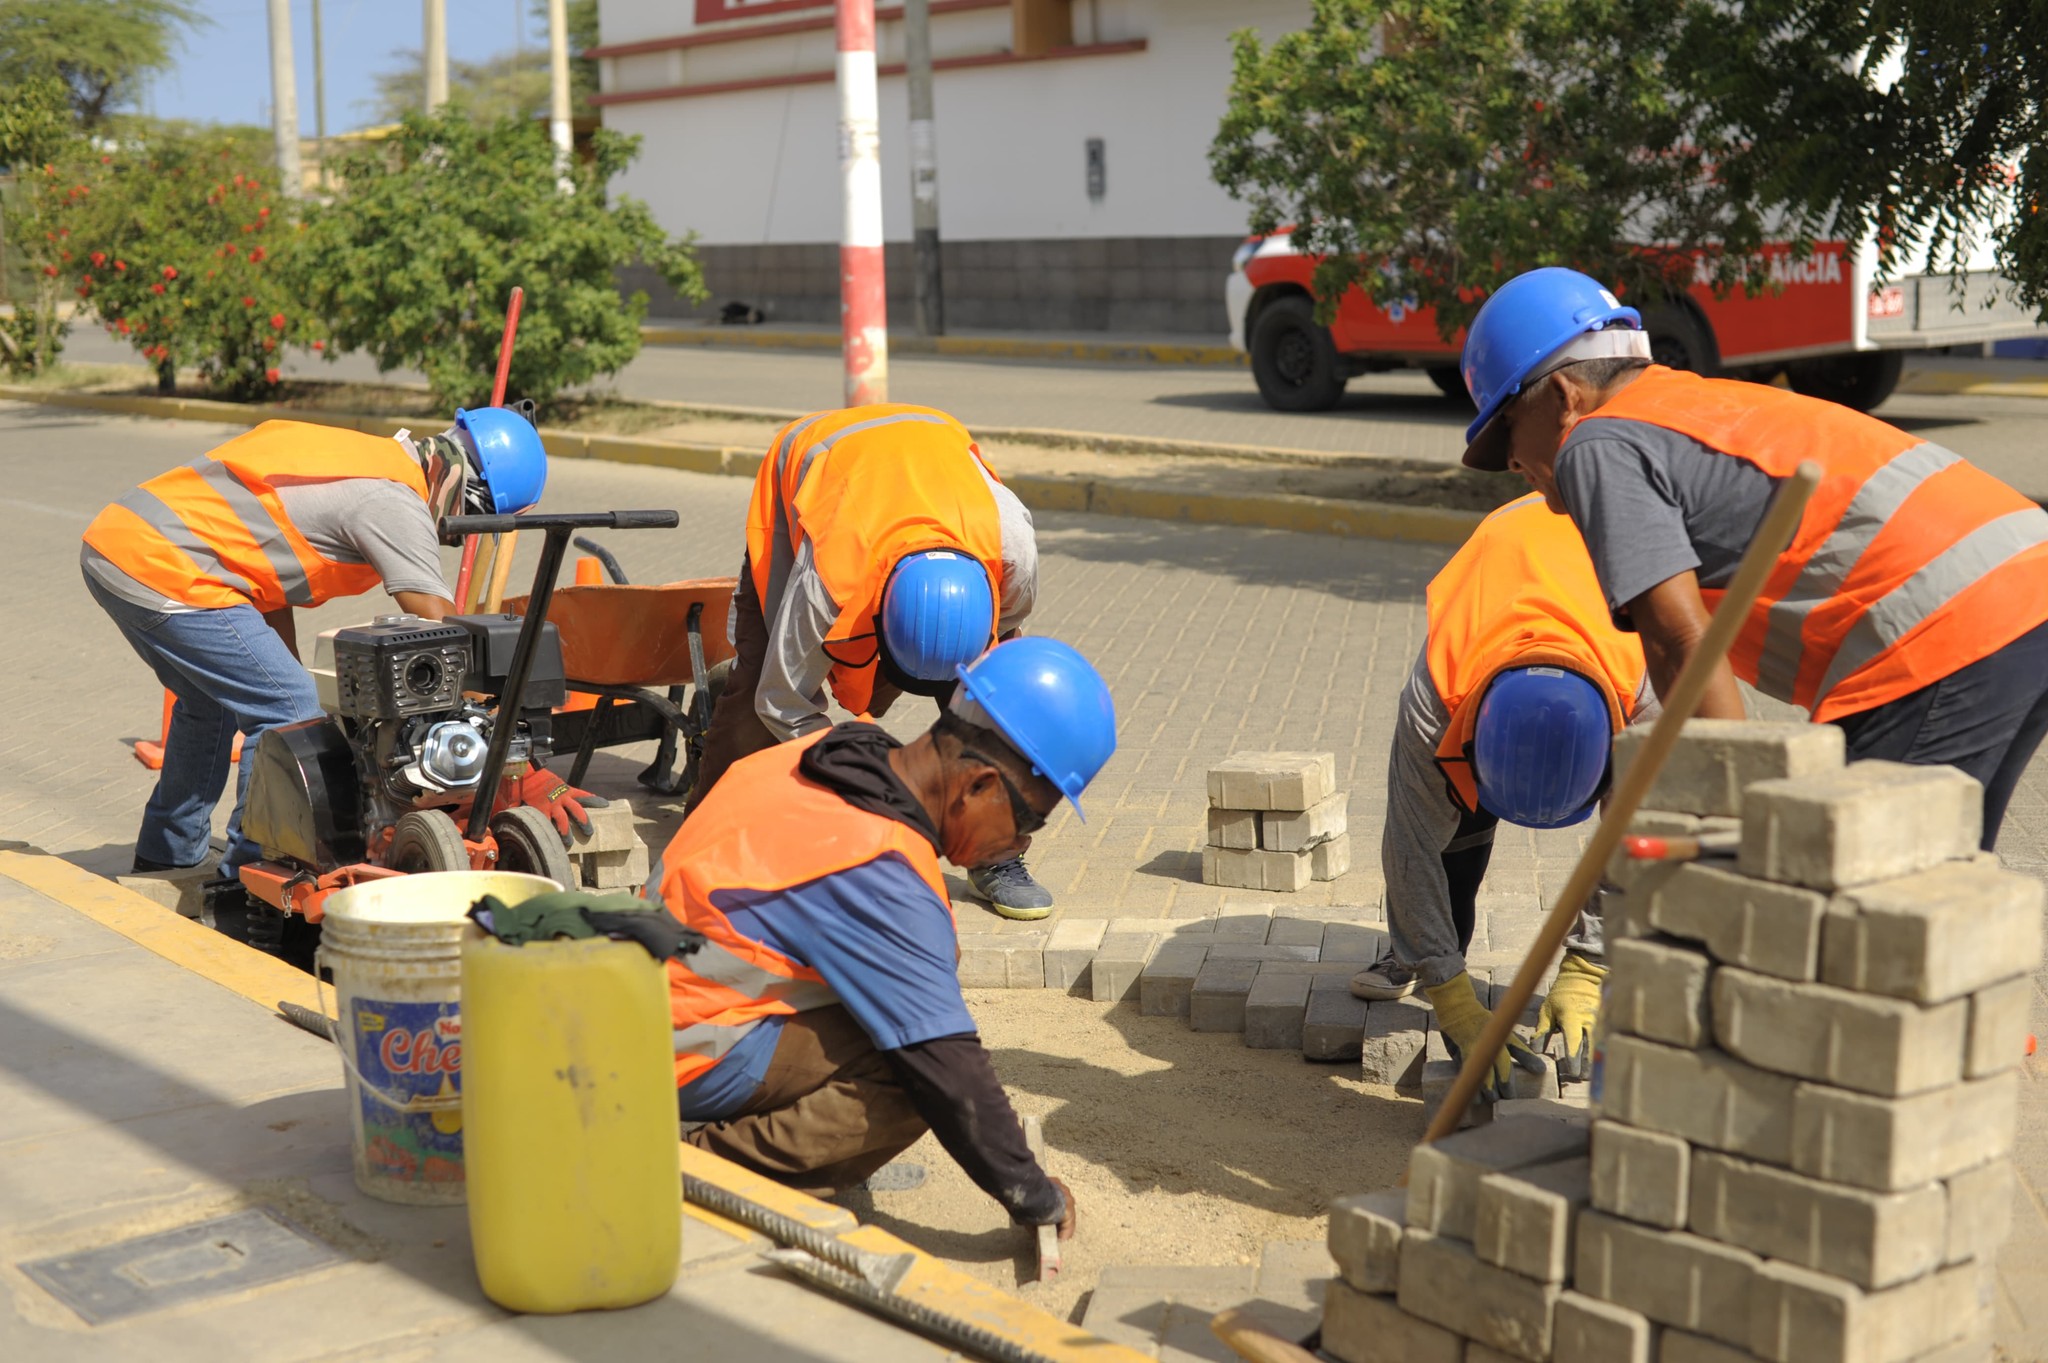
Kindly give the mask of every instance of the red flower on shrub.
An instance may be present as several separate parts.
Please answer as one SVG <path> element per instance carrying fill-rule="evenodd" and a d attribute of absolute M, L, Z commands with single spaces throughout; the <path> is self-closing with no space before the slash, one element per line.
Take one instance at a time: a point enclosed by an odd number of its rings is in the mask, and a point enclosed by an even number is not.
<path fill-rule="evenodd" d="M 166 288 L 164 284 L 160 282 L 155 282 L 150 287 L 152 293 L 158 294 L 162 294 L 166 292 Z"/>
<path fill-rule="evenodd" d="M 117 320 L 116 325 L 117 329 L 122 335 L 126 335 L 130 333 L 131 327 L 126 318 Z"/>
<path fill-rule="evenodd" d="M 275 384 L 279 382 L 281 377 L 280 369 L 273 367 L 266 369 L 265 374 L 266 381 L 270 383 Z"/>
<path fill-rule="evenodd" d="M 60 257 L 63 261 L 68 262 L 72 259 L 72 254 L 67 250 L 60 251 Z"/>
<path fill-rule="evenodd" d="M 258 263 L 266 258 L 266 252 L 264 248 L 260 246 L 256 246 L 251 249 L 247 258 L 253 263 Z"/>
<path fill-rule="evenodd" d="M 90 259 L 95 267 L 103 265 L 106 259 L 105 253 L 97 251 L 91 253 Z"/>
<path fill-rule="evenodd" d="M 245 308 L 253 308 L 256 301 L 252 296 L 243 296 L 241 300 L 242 304 Z"/>
<path fill-rule="evenodd" d="M 286 315 L 280 312 L 272 315 L 270 319 L 270 325 L 276 330 L 283 330 L 287 324 Z"/>
<path fill-rule="evenodd" d="M 270 213 L 270 209 L 266 206 L 259 209 L 258 215 L 260 219 L 267 219 Z"/>
<path fill-rule="evenodd" d="M 57 267 L 53 265 L 46 265 L 43 269 L 43 273 L 49 277 L 54 277 L 58 275 L 59 271 Z"/>
<path fill-rule="evenodd" d="M 238 253 L 238 249 L 235 244 L 230 243 L 225 245 L 221 253 L 224 256 L 233 256 Z"/>
<path fill-rule="evenodd" d="M 175 267 L 166 265 L 162 269 L 162 275 L 167 280 L 173 280 L 177 278 L 178 273 Z M 118 261 L 117 268 L 120 268 Z"/>
<path fill-rule="evenodd" d="M 241 230 L 245 233 L 252 233 L 255 229 L 255 224 L 244 224 Z"/>
<path fill-rule="evenodd" d="M 316 340 L 311 343 L 311 347 L 315 352 L 324 351 L 324 341 L 320 340 Z"/>
<path fill-rule="evenodd" d="M 114 267 L 117 272 L 125 272 L 126 266 L 124 261 L 117 259 L 114 262 Z"/>
<path fill-rule="evenodd" d="M 275 339 L 267 337 L 263 339 L 263 347 L 267 352 L 274 351 L 276 344 Z"/>

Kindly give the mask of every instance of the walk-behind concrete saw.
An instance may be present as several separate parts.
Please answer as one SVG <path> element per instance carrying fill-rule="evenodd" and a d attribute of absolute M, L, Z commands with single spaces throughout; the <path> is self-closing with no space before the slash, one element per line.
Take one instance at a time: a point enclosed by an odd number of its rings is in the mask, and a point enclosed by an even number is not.
<path fill-rule="evenodd" d="M 423 871 L 500 870 L 538 874 L 572 886 L 575 878 L 558 832 L 541 811 L 522 805 L 498 808 L 500 785 L 509 762 L 544 763 L 551 754 L 551 711 L 567 698 L 560 640 L 547 612 L 570 534 L 589 529 L 674 528 L 676 511 L 648 511 L 444 517 L 439 530 L 444 543 L 460 544 L 465 536 L 536 530 L 545 537 L 525 614 L 454 615 L 436 623 L 416 616 L 388 616 L 333 635 L 336 705 L 322 718 L 266 731 L 260 735 L 243 815 L 244 833 L 262 848 L 264 857 L 239 871 L 246 891 L 284 916 L 251 923 L 252 943 L 310 960 L 303 927 L 286 933 L 293 920 L 316 926 L 329 894 L 364 880 Z"/>

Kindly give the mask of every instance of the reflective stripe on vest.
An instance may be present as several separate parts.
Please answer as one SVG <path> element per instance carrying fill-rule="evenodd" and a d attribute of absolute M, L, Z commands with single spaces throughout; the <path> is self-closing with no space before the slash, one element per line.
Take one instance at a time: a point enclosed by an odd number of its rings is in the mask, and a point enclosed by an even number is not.
<path fill-rule="evenodd" d="M 1515 500 L 1489 515 L 1428 586 L 1425 656 L 1431 680 L 1448 717 L 1434 757 L 1462 808 L 1474 813 L 1479 807 L 1470 751 L 1485 691 L 1498 672 L 1518 666 L 1556 666 L 1586 678 L 1601 691 L 1617 731 L 1632 716 L 1646 669 L 1640 640 L 1615 628 L 1584 541 L 1570 518 L 1549 511 L 1539 494 Z"/>
<path fill-rule="evenodd" d="M 304 607 L 315 604 L 304 568 L 285 533 L 256 494 L 225 465 L 203 455 L 187 465 L 229 506 L 253 540 L 278 582 L 287 605 Z M 258 594 L 247 578 L 230 570 L 211 546 L 202 541 L 168 505 L 143 487 L 116 501 L 191 557 L 204 572 L 238 584 L 254 598 Z"/>
<path fill-rule="evenodd" d="M 1736 674 L 1774 697 L 1807 707 L 1820 722 L 1869 710 L 1920 689 L 1990 654 L 2048 619 L 2048 512 L 1953 453 L 1848 408 L 1757 385 L 1706 379 L 1652 366 L 1580 425 L 1592 437 L 1599 421 L 1637 421 L 1669 429 L 1781 479 L 1812 457 L 1825 471 L 1791 544 L 1779 558 L 1729 657 Z M 1722 593 L 1703 592 L 1711 606 Z"/>

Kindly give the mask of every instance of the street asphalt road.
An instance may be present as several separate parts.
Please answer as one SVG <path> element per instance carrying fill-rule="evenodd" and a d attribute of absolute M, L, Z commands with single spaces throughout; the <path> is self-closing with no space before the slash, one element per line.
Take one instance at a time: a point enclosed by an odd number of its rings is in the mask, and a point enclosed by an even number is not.
<path fill-rule="evenodd" d="M 899 356 L 890 361 L 893 399 L 939 407 L 974 425 L 1041 428 L 1453 463 L 1460 457 L 1470 406 L 1444 398 L 1418 370 L 1355 379 L 1339 409 L 1328 413 L 1286 414 L 1266 408 L 1247 369 Z M 836 352 L 649 346 L 607 386 L 628 398 L 797 412 L 835 405 L 841 400 L 841 367 Z M 2048 444 L 2043 438 L 2048 400 L 2021 397 L 1895 396 L 1875 415 L 1952 449 L 2036 498 L 2048 500 Z M 76 328 L 65 358 L 88 363 L 135 363 L 134 352 L 95 329 Z M 292 376 L 374 380 L 375 367 L 358 355 L 327 363 L 299 355 L 286 366 Z"/>

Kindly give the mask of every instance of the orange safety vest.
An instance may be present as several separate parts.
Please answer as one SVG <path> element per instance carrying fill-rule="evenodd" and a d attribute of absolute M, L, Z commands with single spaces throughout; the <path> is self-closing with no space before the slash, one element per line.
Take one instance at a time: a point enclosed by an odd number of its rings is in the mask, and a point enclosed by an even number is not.
<path fill-rule="evenodd" d="M 1507 668 L 1554 665 L 1584 677 L 1602 690 L 1617 732 L 1633 714 L 1646 667 L 1640 640 L 1615 628 L 1586 546 L 1570 517 L 1549 512 L 1540 494 L 1531 494 L 1492 512 L 1428 586 L 1426 664 L 1449 719 L 1436 751 L 1436 761 L 1466 812 L 1479 809 L 1471 755 L 1481 702 L 1494 676 Z"/>
<path fill-rule="evenodd" d="M 186 465 L 151 479 L 101 512 L 84 533 L 85 542 L 136 581 L 170 599 L 197 608 L 223 608 L 248 604 L 267 614 L 288 607 L 310 607 L 377 589 L 382 579 L 370 565 L 339 563 L 319 554 L 292 523 L 277 492 L 277 483 L 369 478 L 401 483 L 426 501 L 429 495 L 420 464 L 393 439 L 308 423 L 272 419 Z"/>
<path fill-rule="evenodd" d="M 740 933 L 713 900 L 724 893 L 771 894 L 897 854 L 926 882 L 951 919 L 953 911 L 937 855 L 928 839 L 897 820 L 860 809 L 797 771 L 802 753 L 830 729 L 749 756 L 735 763 L 671 841 L 648 879 L 671 914 L 709 939 L 704 947 L 668 965 L 677 1085 L 683 1086 L 716 1063 L 763 1019 L 825 1007 L 838 998 L 817 972 Z"/>
<path fill-rule="evenodd" d="M 1809 458 L 1820 462 L 1825 474 L 1736 639 L 1729 660 L 1735 674 L 1767 694 L 1806 707 L 1817 722 L 1867 711 L 1938 681 L 2048 621 L 2048 514 L 2022 494 L 1940 446 L 1842 406 L 1767 387 L 1651 367 L 1587 420 L 1636 420 L 1672 430 L 1783 479 Z M 1707 591 L 1710 607 L 1722 593 Z"/>
<path fill-rule="evenodd" d="M 774 621 L 789 566 L 806 542 L 822 582 L 841 611 L 825 640 L 832 694 L 846 710 L 864 714 L 872 701 L 879 654 L 877 618 L 890 574 L 904 556 L 931 549 L 955 549 L 979 560 L 988 574 L 995 606 L 989 634 L 1001 615 L 1002 547 L 998 510 L 986 479 L 995 477 L 967 429 L 942 411 L 906 405 L 875 405 L 813 413 L 781 430 L 757 476 L 748 518 L 747 545 L 754 585 L 766 619 Z"/>

